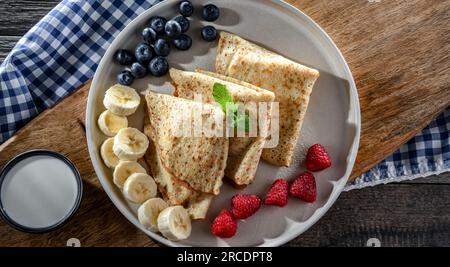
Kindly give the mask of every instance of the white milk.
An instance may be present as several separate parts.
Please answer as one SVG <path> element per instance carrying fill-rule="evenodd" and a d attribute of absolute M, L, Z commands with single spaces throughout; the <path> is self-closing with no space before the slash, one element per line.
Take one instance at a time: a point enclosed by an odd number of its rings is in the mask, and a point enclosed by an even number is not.
<path fill-rule="evenodd" d="M 76 202 L 78 190 L 78 186 L 76 177 L 71 168 L 63 161 L 50 156 L 40 155 L 36 155 L 21 161 L 10 169 L 3 182 L 1 193 L 1 199 L 5 211 L 12 220 L 24 226 L 32 228 L 42 228 L 52 226 L 61 221 L 64 217 L 70 213 Z"/>

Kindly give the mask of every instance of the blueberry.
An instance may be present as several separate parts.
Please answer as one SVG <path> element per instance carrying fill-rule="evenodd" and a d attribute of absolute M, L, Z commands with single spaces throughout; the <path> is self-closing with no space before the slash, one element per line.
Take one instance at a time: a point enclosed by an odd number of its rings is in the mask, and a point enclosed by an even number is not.
<path fill-rule="evenodd" d="M 147 68 L 140 63 L 138 62 L 136 62 L 132 64 L 130 68 L 131 72 L 132 75 L 137 79 L 143 78 L 147 73 Z"/>
<path fill-rule="evenodd" d="M 130 51 L 122 49 L 116 52 L 114 56 L 115 61 L 121 65 L 128 65 L 132 64 L 134 60 L 134 56 L 133 55 Z"/>
<path fill-rule="evenodd" d="M 144 42 L 139 44 L 138 45 L 135 50 L 135 55 L 138 62 L 144 65 L 146 65 L 154 58 L 155 54 L 153 48 L 148 44 Z"/>
<path fill-rule="evenodd" d="M 177 16 L 172 20 L 177 21 L 180 26 L 181 26 L 182 32 L 183 33 L 187 32 L 188 31 L 190 27 L 190 23 L 188 19 L 181 15 Z"/>
<path fill-rule="evenodd" d="M 180 35 L 182 31 L 182 28 L 178 22 L 174 20 L 171 20 L 167 22 L 165 26 L 165 31 L 166 35 L 172 38 L 176 37 Z"/>
<path fill-rule="evenodd" d="M 127 86 L 131 85 L 134 81 L 134 77 L 130 71 L 126 70 L 125 70 L 118 74 L 117 79 L 118 83 L 122 84 L 123 85 Z"/>
<path fill-rule="evenodd" d="M 157 56 L 167 57 L 170 53 L 170 44 L 164 39 L 158 39 L 154 44 L 154 49 Z"/>
<path fill-rule="evenodd" d="M 185 17 L 189 17 L 193 14 L 194 10 L 194 8 L 191 2 L 189 1 L 183 1 L 180 3 L 179 10 L 180 14 L 184 16 Z"/>
<path fill-rule="evenodd" d="M 208 4 L 203 7 L 202 14 L 202 18 L 207 21 L 211 22 L 216 20 L 218 19 L 220 15 L 220 11 L 218 7 L 212 4 Z"/>
<path fill-rule="evenodd" d="M 167 19 L 164 18 L 159 16 L 155 16 L 150 19 L 150 27 L 158 34 L 164 34 L 165 28 L 166 22 L 167 24 Z"/>
<path fill-rule="evenodd" d="M 169 70 L 169 65 L 167 59 L 163 57 L 156 57 L 151 61 L 149 65 L 149 69 L 152 75 L 159 77 L 164 76 Z"/>
<path fill-rule="evenodd" d="M 212 26 L 206 26 L 202 29 L 201 34 L 203 39 L 208 42 L 211 42 L 216 40 L 218 36 L 217 30 Z"/>
<path fill-rule="evenodd" d="M 157 39 L 157 35 L 156 31 L 149 27 L 147 28 L 145 28 L 142 32 L 142 39 L 149 44 L 153 44 L 156 40 Z"/>
<path fill-rule="evenodd" d="M 181 34 L 181 35 L 173 40 L 173 43 L 176 48 L 180 50 L 185 51 L 191 48 L 192 46 L 192 38 L 189 36 L 185 34 Z"/>

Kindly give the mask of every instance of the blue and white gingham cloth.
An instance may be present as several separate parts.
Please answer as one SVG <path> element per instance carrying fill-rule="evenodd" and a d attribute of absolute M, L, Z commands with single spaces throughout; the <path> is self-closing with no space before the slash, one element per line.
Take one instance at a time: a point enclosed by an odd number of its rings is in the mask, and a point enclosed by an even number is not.
<path fill-rule="evenodd" d="M 2 143 L 38 114 L 68 95 L 85 82 L 92 78 L 102 56 L 117 34 L 130 22 L 141 13 L 160 1 L 156 0 L 64 0 L 59 4 L 20 40 L 0 67 L 0 143 Z M 450 170 L 450 111 L 449 109 L 421 133 L 386 160 L 348 186 L 346 190 L 384 183 L 427 176 Z"/>

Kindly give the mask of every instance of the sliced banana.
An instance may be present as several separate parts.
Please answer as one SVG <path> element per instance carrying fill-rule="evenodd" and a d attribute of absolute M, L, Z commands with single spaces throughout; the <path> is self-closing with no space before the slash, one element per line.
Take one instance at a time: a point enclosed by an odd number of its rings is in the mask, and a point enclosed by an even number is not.
<path fill-rule="evenodd" d="M 100 149 L 100 153 L 103 160 L 105 164 L 108 168 L 115 168 L 119 163 L 119 158 L 114 154 L 113 149 L 114 142 L 114 138 L 109 138 L 103 143 Z"/>
<path fill-rule="evenodd" d="M 157 186 L 153 178 L 147 174 L 135 173 L 130 176 L 126 181 L 123 188 L 123 193 L 126 198 L 132 202 L 136 203 L 141 204 L 150 199 L 156 197 L 157 193 Z"/>
<path fill-rule="evenodd" d="M 136 90 L 130 87 L 125 86 L 118 84 L 116 84 L 106 91 L 103 103 L 106 108 L 113 113 L 120 116 L 127 116 L 131 115 L 135 113 L 140 104 L 140 97 Z"/>
<path fill-rule="evenodd" d="M 138 218 L 141 224 L 147 229 L 153 232 L 158 232 L 158 225 L 157 220 L 160 213 L 162 211 L 168 207 L 168 205 L 165 201 L 160 198 L 153 198 L 148 200 L 138 208 Z"/>
<path fill-rule="evenodd" d="M 173 206 L 165 209 L 159 214 L 157 222 L 158 222 L 158 228 L 162 235 L 172 241 L 177 241 L 186 239 L 190 236 L 191 232 L 191 221 L 188 213 L 184 207 L 180 206 Z"/>
<path fill-rule="evenodd" d="M 126 181 L 132 174 L 137 173 L 147 174 L 147 172 L 145 168 L 135 161 L 119 161 L 113 173 L 113 181 L 116 186 L 121 189 L 123 189 L 123 187 Z"/>
<path fill-rule="evenodd" d="M 98 121 L 98 125 L 100 129 L 105 135 L 110 136 L 114 136 L 118 133 L 120 129 L 127 128 L 128 126 L 128 119 L 125 117 L 116 115 L 108 110 L 105 110 L 99 117 Z"/>
<path fill-rule="evenodd" d="M 113 150 L 116 156 L 121 160 L 127 160 L 131 161 L 136 160 L 143 157 L 149 145 L 149 141 L 146 135 L 134 128 L 124 128 L 126 129 L 121 129 L 115 137 L 114 142 Z"/>

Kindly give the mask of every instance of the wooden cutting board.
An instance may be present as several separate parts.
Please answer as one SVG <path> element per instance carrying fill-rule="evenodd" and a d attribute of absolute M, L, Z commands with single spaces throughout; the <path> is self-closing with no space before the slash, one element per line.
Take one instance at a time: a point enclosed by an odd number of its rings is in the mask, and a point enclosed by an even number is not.
<path fill-rule="evenodd" d="M 334 40 L 345 56 L 354 75 L 360 96 L 362 115 L 362 136 L 359 154 L 352 178 L 361 174 L 389 155 L 421 130 L 450 105 L 450 28 L 447 23 L 450 13 L 450 2 L 434 0 L 428 1 L 415 0 L 407 1 L 384 1 L 322 0 L 287 0 L 292 4 L 304 11 L 323 27 Z M 12 138 L 0 146 L 0 167 L 17 154 L 31 149 L 40 148 L 55 150 L 69 157 L 79 169 L 84 181 L 84 196 L 80 209 L 69 223 L 57 231 L 41 235 L 34 235 L 21 233 L 8 227 L 4 222 L 0 222 L 0 238 L 2 246 L 65 246 L 70 237 L 79 239 L 82 246 L 153 246 L 157 245 L 128 222 L 117 210 L 102 189 L 92 167 L 87 148 L 84 125 L 86 101 L 90 84 L 86 84 L 75 93 L 65 99 L 53 108 L 44 112 L 21 130 Z"/>

